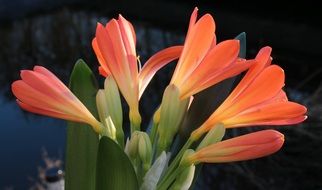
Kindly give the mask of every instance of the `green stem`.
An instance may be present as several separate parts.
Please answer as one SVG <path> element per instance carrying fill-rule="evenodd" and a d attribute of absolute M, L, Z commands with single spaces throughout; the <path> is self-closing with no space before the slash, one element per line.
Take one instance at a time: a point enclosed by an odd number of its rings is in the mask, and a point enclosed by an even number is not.
<path fill-rule="evenodd" d="M 158 124 L 154 122 L 153 121 L 153 126 L 152 126 L 150 134 L 150 138 L 152 146 L 154 146 L 155 141 L 158 128 Z"/>
<path fill-rule="evenodd" d="M 137 176 L 139 185 L 140 187 L 143 181 L 143 176 L 144 178 L 143 173 L 142 162 L 140 161 L 138 161 L 137 168 Z"/>
<path fill-rule="evenodd" d="M 164 175 L 164 176 L 161 181 L 160 181 L 158 186 L 163 186 L 163 182 L 164 184 L 172 174 L 174 169 L 178 166 L 181 159 L 184 153 L 191 145 L 194 142 L 190 137 L 185 144 L 181 149 L 180 151 L 175 158 L 171 163 L 169 167 Z"/>
<path fill-rule="evenodd" d="M 172 184 L 175 179 L 185 168 L 184 167 L 180 167 L 172 173 L 171 174 L 163 183 L 157 186 L 157 190 L 167 190 L 171 184 Z"/>

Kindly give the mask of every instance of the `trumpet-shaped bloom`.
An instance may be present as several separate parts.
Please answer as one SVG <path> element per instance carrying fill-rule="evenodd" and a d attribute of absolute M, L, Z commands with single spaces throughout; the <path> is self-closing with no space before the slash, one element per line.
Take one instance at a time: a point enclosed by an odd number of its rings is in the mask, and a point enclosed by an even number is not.
<path fill-rule="evenodd" d="M 226 140 L 220 142 L 215 144 L 210 145 L 201 149 L 190 156 L 188 160 L 193 163 L 205 162 L 206 163 L 222 163 L 229 162 L 240 161 L 258 158 L 262 157 L 267 156 L 274 153 L 279 150 L 282 146 L 284 142 L 284 135 L 274 130 L 265 130 L 256 132 Z"/>
<path fill-rule="evenodd" d="M 101 125 L 89 111 L 73 93 L 52 73 L 45 68 L 40 66 L 35 66 L 33 70 L 22 70 L 20 75 L 22 80 L 15 81 L 12 85 L 12 90 L 13 94 L 17 97 L 17 102 L 22 109 L 38 114 L 79 122 L 90 124 L 96 132 L 101 133 Z"/>
<path fill-rule="evenodd" d="M 225 79 L 236 75 L 247 69 L 254 61 L 246 61 L 238 58 L 239 50 L 239 40 L 226 40 L 216 45 L 215 27 L 215 23 L 212 16 L 208 14 L 204 15 L 197 21 L 197 9 L 196 7 L 191 16 L 187 34 L 182 52 L 172 78 L 171 83 L 178 87 L 180 90 L 182 100 L 193 95 Z"/>
<path fill-rule="evenodd" d="M 96 37 L 92 40 L 92 45 L 100 64 L 99 71 L 103 76 L 112 75 L 117 83 L 122 94 L 129 105 L 130 109 L 130 118 L 132 113 L 134 118 L 135 117 L 139 116 L 138 109 L 138 102 L 144 90 L 156 71 L 168 63 L 178 58 L 182 50 L 182 46 L 174 46 L 163 50 L 157 53 L 153 56 L 145 63 L 143 68 L 139 71 L 136 50 L 136 36 L 132 24 L 120 15 L 118 19 L 113 19 L 104 26 L 98 23 L 96 31 Z"/>
<path fill-rule="evenodd" d="M 271 65 L 271 59 L 270 55 L 271 51 L 271 47 L 266 47 L 261 49 L 256 58 L 256 64 L 252 65 L 246 74 L 237 86 L 225 101 L 221 105 L 195 133 L 199 133 L 200 134 L 210 129 L 217 123 L 223 123 L 226 128 L 249 126 L 256 125 L 284 125 L 295 124 L 303 121 L 307 118 L 306 113 L 306 107 L 296 103 L 288 101 L 286 94 L 282 89 L 284 85 L 284 71 L 278 65 Z"/>

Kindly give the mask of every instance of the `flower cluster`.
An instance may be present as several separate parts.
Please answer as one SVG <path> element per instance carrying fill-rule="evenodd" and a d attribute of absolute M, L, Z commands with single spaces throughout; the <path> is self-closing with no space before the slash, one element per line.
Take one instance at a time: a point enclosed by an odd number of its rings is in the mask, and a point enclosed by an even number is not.
<path fill-rule="evenodd" d="M 120 15 L 118 19 L 113 19 L 105 25 L 98 23 L 95 37 L 91 43 L 98 60 L 100 74 L 105 77 L 104 89 L 98 91 L 96 97 L 97 108 L 99 115 L 99 119 L 94 117 L 82 103 L 56 76 L 42 66 L 35 66 L 33 70 L 25 70 L 21 72 L 21 80 L 15 81 L 12 85 L 12 90 L 20 107 L 25 110 L 35 113 L 77 122 L 87 123 L 101 136 L 107 136 L 120 146 L 128 156 L 139 179 L 142 189 L 162 189 L 175 188 L 188 189 L 192 182 L 196 165 L 202 163 L 223 163 L 253 159 L 269 155 L 279 150 L 284 142 L 284 135 L 275 130 L 264 130 L 225 140 L 222 140 L 227 129 L 262 125 L 287 125 L 300 123 L 306 119 L 306 108 L 302 105 L 289 101 L 283 89 L 285 76 L 282 68 L 276 65 L 272 65 L 271 47 L 264 47 L 260 50 L 255 58 L 247 60 L 240 56 L 241 47 L 239 39 L 225 40 L 217 44 L 215 32 L 215 22 L 212 16 L 207 13 L 198 19 L 198 11 L 196 7 L 191 16 L 186 37 L 183 45 L 169 47 L 158 52 L 145 62 L 141 69 L 136 50 L 136 37 L 134 28 L 130 22 Z M 194 95 L 229 78 L 244 73 L 243 78 L 226 99 L 210 116 L 201 126 L 194 126 L 194 130 L 186 142 L 177 153 L 173 151 L 174 142 L 191 103 Z M 147 132 L 141 131 L 141 116 L 139 110 L 139 101 L 146 87 L 156 72 L 164 66 L 178 58 L 178 61 L 172 79 L 164 92 L 162 102 L 154 114 L 151 126 Z M 124 136 L 120 93 L 128 104 L 131 134 L 126 140 Z M 167 152 L 174 152 L 173 158 L 170 164 Z M 148 183 L 152 178 L 156 178 L 154 183 Z"/>

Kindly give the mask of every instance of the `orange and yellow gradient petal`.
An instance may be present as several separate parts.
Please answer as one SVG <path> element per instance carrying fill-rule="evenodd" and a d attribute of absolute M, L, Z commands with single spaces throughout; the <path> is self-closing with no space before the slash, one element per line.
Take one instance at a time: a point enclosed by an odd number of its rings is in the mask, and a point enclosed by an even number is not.
<path fill-rule="evenodd" d="M 183 46 L 175 46 L 159 51 L 146 62 L 141 70 L 139 70 L 135 44 L 136 46 L 136 38 L 134 29 L 131 23 L 120 15 L 118 19 L 113 19 L 107 23 L 106 27 L 98 23 L 96 31 L 96 36 L 92 42 L 92 46 L 96 55 L 100 65 L 99 70 L 100 74 L 104 76 L 112 75 L 116 82 L 122 94 L 130 108 L 130 121 L 137 124 L 134 125 L 140 125 L 141 119 L 138 108 L 139 104 L 139 100 L 148 84 L 156 72 L 165 65 L 179 57 L 182 51 Z"/>
<path fill-rule="evenodd" d="M 144 91 L 148 84 L 151 80 L 155 73 L 160 69 L 172 61 L 178 59 L 182 51 L 183 47 L 184 46 L 173 46 L 168 48 L 161 50 L 149 58 L 144 65 L 139 73 L 139 93 L 140 91 L 139 97 L 141 97 Z"/>
<path fill-rule="evenodd" d="M 71 91 L 52 73 L 45 68 L 40 66 L 35 66 L 33 70 L 22 70 L 20 75 L 22 80 L 18 80 L 12 83 L 12 90 L 13 94 L 17 97 L 17 101 L 21 108 L 28 111 L 38 114 L 45 115 L 57 118 L 79 122 L 86 123 L 92 126 L 97 133 L 101 133 L 102 129 L 101 125 L 89 111 Z"/>
<path fill-rule="evenodd" d="M 176 67 L 172 78 L 170 83 L 173 84 L 179 88 L 183 85 L 183 83 L 200 63 L 211 47 L 214 42 L 215 34 L 215 23 L 213 17 L 209 14 L 203 15 L 197 22 L 197 15 L 199 9 L 195 8 L 191 16 L 189 26 L 182 53 L 180 57 Z"/>
<path fill-rule="evenodd" d="M 238 59 L 239 49 L 240 49 L 238 40 L 226 40 L 216 45 L 215 27 L 215 23 L 212 16 L 208 14 L 204 15 L 197 21 L 197 9 L 196 7 L 191 16 L 187 34 L 182 52 L 170 83 L 178 87 L 180 91 L 180 98 L 185 99 L 223 80 L 234 76 L 248 69 L 255 61 L 249 61 Z"/>
<path fill-rule="evenodd" d="M 137 58 L 136 54 L 135 47 L 136 40 L 132 25 L 120 15 L 118 19 L 113 19 L 107 23 L 106 27 L 98 23 L 96 31 L 96 38 L 93 39 L 92 44 L 94 50 L 96 54 L 101 67 L 101 73 L 111 74 L 117 83 L 122 94 L 132 110 L 138 109 L 138 102 L 139 98 L 138 87 L 138 71 Z"/>
<path fill-rule="evenodd" d="M 281 148 L 284 142 L 284 135 L 274 130 L 265 130 L 256 132 L 244 135 L 226 140 L 210 145 L 199 150 L 190 156 L 188 159 L 190 162 L 196 164 L 201 162 L 206 163 L 222 163 L 240 161 L 254 159 L 262 157 L 267 156 L 276 152 Z"/>
<path fill-rule="evenodd" d="M 193 133 L 198 136 L 208 131 L 218 123 L 223 123 L 226 128 L 242 127 L 256 125 L 285 125 L 296 124 L 304 121 L 307 117 L 305 114 L 307 110 L 305 106 L 292 102 L 288 101 L 286 94 L 282 89 L 284 86 L 284 82 L 285 78 L 283 69 L 276 65 L 270 65 L 271 61 L 270 53 L 272 48 L 266 47 L 261 49 L 256 58 L 256 63 L 252 65 L 244 77 L 229 96 L 207 120 L 203 125 Z"/>

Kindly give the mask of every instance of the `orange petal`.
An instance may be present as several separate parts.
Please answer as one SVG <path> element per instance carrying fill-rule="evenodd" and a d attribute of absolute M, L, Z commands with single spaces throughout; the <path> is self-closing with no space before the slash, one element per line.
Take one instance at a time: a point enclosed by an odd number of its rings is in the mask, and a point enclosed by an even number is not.
<path fill-rule="evenodd" d="M 60 81 L 55 75 L 45 68 L 41 66 L 34 66 L 33 71 L 37 73 L 39 73 L 46 76 L 47 77 L 51 79 L 51 84 L 58 88 L 59 89 L 63 91 L 69 91 L 69 90 L 65 85 L 65 84 Z"/>
<path fill-rule="evenodd" d="M 129 62 L 129 65 L 132 76 L 132 78 L 136 78 L 138 74 L 137 60 L 135 44 L 135 33 L 132 25 L 121 15 L 119 15 L 119 19 L 117 20 L 122 38 L 123 43 L 126 50 L 127 57 Z"/>
<path fill-rule="evenodd" d="M 18 103 L 22 108 L 35 113 L 51 116 L 64 119 L 69 119 L 75 121 L 80 121 L 85 122 L 93 126 L 96 131 L 100 133 L 100 124 L 92 115 L 87 109 L 77 98 L 56 76 L 46 69 L 40 66 L 36 66 L 33 71 L 26 70 L 21 72 L 21 76 L 22 80 L 15 81 L 12 85 L 12 91 L 14 95 L 18 98 Z"/>
<path fill-rule="evenodd" d="M 109 72 L 110 74 L 110 71 L 109 70 L 106 62 L 102 55 L 102 54 L 98 46 L 96 38 L 95 37 L 92 41 L 92 47 L 96 55 L 100 65 L 102 65 L 99 68 L 99 73 L 104 76 L 106 77 Z"/>
<path fill-rule="evenodd" d="M 237 58 L 239 51 L 239 40 L 227 40 L 220 43 L 210 50 L 201 62 L 197 67 L 191 74 L 187 79 L 182 86 L 181 91 L 182 97 L 188 97 L 206 88 L 215 84 L 214 82 L 221 82 L 216 80 L 215 78 L 223 74 L 224 74 L 225 68 L 229 67 L 230 65 L 234 63 Z M 207 85 L 201 85 L 202 83 Z"/>
<path fill-rule="evenodd" d="M 138 104 L 138 78 L 137 76 L 133 78 L 132 74 L 138 75 L 137 71 L 130 71 L 130 67 L 129 56 L 136 56 L 134 55 L 127 55 L 127 53 L 122 40 L 121 33 L 119 28 L 118 23 L 114 18 L 106 25 L 106 29 L 100 24 L 97 25 L 96 34 L 97 43 L 100 50 L 104 59 L 108 63 L 108 68 L 117 83 L 122 94 L 126 100 L 130 107 L 136 107 L 136 104 Z"/>
<path fill-rule="evenodd" d="M 284 142 L 284 135 L 274 130 L 264 130 L 262 131 L 256 132 L 226 140 L 206 147 L 201 149 L 194 154 L 190 159 L 194 162 L 219 163 L 230 162 L 248 160 L 266 156 L 276 152 L 281 148 Z"/>
<path fill-rule="evenodd" d="M 158 52 L 147 60 L 139 74 L 139 93 L 140 91 L 139 98 L 142 95 L 146 87 L 156 72 L 163 67 L 173 60 L 178 59 L 182 51 L 183 47 L 184 46 L 174 46 L 162 50 Z"/>
<path fill-rule="evenodd" d="M 120 14 L 119 13 L 119 17 L 118 21 L 120 25 L 124 25 L 126 30 L 127 35 L 129 35 L 128 39 L 132 42 L 131 43 L 133 42 L 132 47 L 134 44 L 134 50 L 135 52 L 136 36 L 136 35 L 133 25 Z"/>
<path fill-rule="evenodd" d="M 290 118 L 278 120 L 266 121 L 267 122 L 262 121 L 257 123 L 253 123 L 252 125 L 289 125 L 298 124 L 306 120 L 307 118 L 306 114 L 301 116 L 295 117 L 294 118 Z"/>
<path fill-rule="evenodd" d="M 248 69 L 254 62 L 253 60 L 248 60 L 246 61 L 238 61 L 222 71 L 222 73 L 215 76 L 210 77 L 207 81 L 204 81 L 201 85 L 200 83 L 200 88 L 205 89 L 224 80 L 237 75 Z"/>
<path fill-rule="evenodd" d="M 99 74 L 105 77 L 109 76 L 111 74 L 109 73 L 108 73 L 104 70 L 102 66 L 99 66 L 98 71 L 99 69 Z"/>
<path fill-rule="evenodd" d="M 191 15 L 189 23 L 188 32 L 187 37 L 189 35 L 189 31 L 191 31 L 197 20 L 198 13 L 198 9 L 199 8 L 195 7 Z"/>
<path fill-rule="evenodd" d="M 19 80 L 12 83 L 12 87 L 11 88 L 14 95 L 21 101 L 28 104 L 33 105 L 40 108 L 45 107 L 49 109 L 55 109 L 59 110 L 66 109 L 64 105 L 62 105 L 55 99 L 51 97 L 49 97 L 42 93 L 36 90 L 21 80 Z"/>
<path fill-rule="evenodd" d="M 120 68 L 119 67 L 117 63 L 116 65 L 116 57 L 115 57 L 112 45 L 110 42 L 111 41 L 109 36 L 105 28 L 102 24 L 98 23 L 97 24 L 96 33 L 96 37 L 92 42 L 93 49 L 95 47 L 94 52 L 96 48 L 98 53 L 98 55 L 103 58 L 102 59 L 104 63 L 111 63 L 106 65 L 111 72 L 120 72 Z"/>
<path fill-rule="evenodd" d="M 64 105 L 68 106 L 68 107 L 72 106 L 74 108 L 80 110 L 78 111 L 83 111 L 84 107 L 68 88 L 61 89 L 56 87 L 58 85 L 52 85 L 58 82 L 57 81 L 49 78 L 44 75 L 32 71 L 26 70 L 25 71 L 21 71 L 21 77 L 23 81 L 37 91 L 38 91 L 53 99 L 54 99 Z"/>
<path fill-rule="evenodd" d="M 128 83 L 131 83 L 136 78 L 133 78 L 131 72 L 131 68 L 136 68 L 136 73 L 138 73 L 137 69 L 136 58 L 135 52 L 127 52 L 127 50 L 125 46 L 125 42 L 123 38 L 124 37 L 121 33 L 120 27 L 118 23 L 115 19 L 112 19 L 106 26 L 106 30 L 109 37 L 107 41 L 103 41 L 99 40 L 99 36 L 97 36 L 98 42 L 98 44 L 101 50 L 102 43 L 110 43 L 111 45 L 109 51 L 101 51 L 104 58 L 106 57 L 104 55 L 108 53 L 112 53 L 113 56 L 114 54 L 115 60 L 116 62 L 110 64 L 110 65 L 117 64 L 120 68 L 121 73 L 115 73 L 111 68 L 110 70 L 115 78 L 118 78 L 114 75 L 121 74 L 119 77 L 125 78 Z M 134 58 L 135 62 L 132 62 Z"/>
<path fill-rule="evenodd" d="M 37 114 L 44 115 L 61 119 L 63 119 L 78 122 L 82 122 L 82 123 L 86 122 L 81 118 L 70 114 L 62 113 L 64 112 L 59 112 L 56 110 L 45 109 L 45 107 L 39 108 L 40 107 L 35 107 L 24 103 L 18 100 L 17 101 L 18 105 L 23 109 L 30 112 Z"/>
<path fill-rule="evenodd" d="M 184 46 L 182 54 L 180 57 L 172 78 L 171 83 L 179 87 L 181 86 L 182 82 L 186 80 L 186 79 L 198 65 L 203 58 L 209 50 L 210 47 L 213 41 L 215 29 L 215 23 L 211 15 L 207 14 L 200 18 L 197 23 L 190 27 L 188 33 Z"/>
<path fill-rule="evenodd" d="M 293 124 L 294 120 L 296 122 L 302 120 L 298 118 L 302 118 L 307 111 L 306 107 L 296 103 L 292 102 L 272 102 L 274 103 L 269 103 L 265 105 L 255 106 L 238 114 L 236 116 L 223 121 L 223 122 L 227 128 L 234 127 L 252 125 L 258 125 L 262 123 L 269 123 L 272 125 L 277 125 L 281 123 L 281 121 L 289 121 L 290 123 L 285 124 Z"/>
<path fill-rule="evenodd" d="M 270 47 L 263 47 L 259 52 L 256 57 L 256 63 L 251 66 L 248 71 L 243 78 L 236 87 L 226 100 L 222 107 L 220 108 L 221 110 L 220 111 L 224 110 L 232 104 L 236 99 L 248 86 L 263 70 L 266 67 L 270 64 L 270 57 L 271 51 L 272 51 Z"/>
<path fill-rule="evenodd" d="M 222 116 L 220 117 L 229 118 L 243 111 L 248 108 L 270 99 L 278 94 L 284 85 L 284 72 L 279 66 L 274 65 L 267 67 L 264 71 L 260 73 L 252 83 L 248 84 L 247 88 L 238 96 L 233 104 L 228 103 L 225 101 L 216 111 L 217 114 L 222 114 Z"/>

